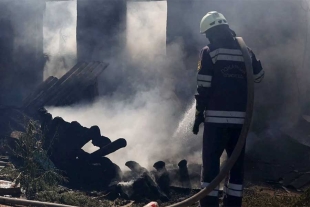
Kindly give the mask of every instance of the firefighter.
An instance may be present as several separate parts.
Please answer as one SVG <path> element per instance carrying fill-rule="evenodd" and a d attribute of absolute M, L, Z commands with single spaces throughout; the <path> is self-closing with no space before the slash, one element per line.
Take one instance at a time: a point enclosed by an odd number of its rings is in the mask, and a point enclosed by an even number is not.
<path fill-rule="evenodd" d="M 202 19 L 200 25 L 200 32 L 208 38 L 210 44 L 201 50 L 198 66 L 197 82 L 196 107 L 195 121 L 193 128 L 193 133 L 197 135 L 199 130 L 199 125 L 204 122 L 202 158 L 203 162 L 201 180 L 201 187 L 204 188 L 218 175 L 220 167 L 220 157 L 224 150 L 225 150 L 229 158 L 230 157 L 237 143 L 244 121 L 247 101 L 247 90 L 246 69 L 243 54 L 237 41 L 235 32 L 231 30 L 225 17 L 220 13 L 213 11 L 206 14 Z M 243 193 L 243 173 L 244 147 L 242 152 L 237 161 L 230 172 L 228 183 L 226 183 L 224 191 L 224 206 L 241 206 Z M 259 60 L 257 60 L 253 52 L 248 48 L 251 57 L 255 82 L 261 82 L 264 76 L 264 72 Z M 218 194 L 220 188 L 216 188 L 207 196 L 200 201 L 200 207 L 211 206 L 219 206 Z"/>

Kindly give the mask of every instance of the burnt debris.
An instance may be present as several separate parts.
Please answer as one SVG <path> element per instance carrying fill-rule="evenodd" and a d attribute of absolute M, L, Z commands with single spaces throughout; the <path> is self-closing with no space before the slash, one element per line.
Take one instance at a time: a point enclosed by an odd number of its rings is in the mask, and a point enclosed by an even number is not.
<path fill-rule="evenodd" d="M 122 173 L 119 167 L 108 158 L 103 157 L 127 146 L 126 139 L 120 138 L 115 141 L 111 141 L 108 137 L 102 136 L 98 126 L 93 126 L 90 128 L 83 127 L 78 122 L 74 121 L 70 123 L 65 121 L 60 117 L 53 117 L 43 108 L 37 113 L 38 121 L 34 122 L 39 129 L 40 127 L 43 136 L 36 141 L 42 143 L 42 148 L 47 152 L 49 160 L 40 164 L 44 165 L 50 163 L 62 172 L 68 179 L 70 186 L 81 189 L 98 190 L 106 190 L 111 182 L 120 182 L 122 179 Z M 0 127 L 1 136 L 6 137 L 7 147 L 0 148 L 2 154 L 8 153 L 13 155 L 11 149 L 14 149 L 15 145 L 20 137 L 25 134 L 25 126 L 29 120 L 34 120 L 25 114 L 22 110 L 3 107 L 4 116 L 0 116 L 0 123 L 6 123 Z M 80 148 L 90 141 L 100 149 L 90 154 Z"/>
<path fill-rule="evenodd" d="M 109 159 L 103 156 L 105 156 L 127 146 L 126 139 L 119 139 L 113 142 L 108 137 L 102 136 L 98 126 L 93 126 L 90 128 L 83 127 L 76 121 L 69 123 L 58 117 L 51 119 L 51 115 L 45 111 L 42 110 L 40 114 L 43 125 L 42 126 L 42 130 L 45 137 L 45 149 L 49 150 L 51 160 L 58 169 L 65 171 L 70 180 L 71 183 L 78 187 L 84 186 L 82 187 L 93 189 L 105 189 L 113 181 L 120 181 L 122 176 L 120 168 Z M 101 149 L 90 154 L 81 149 L 89 141 Z"/>
<path fill-rule="evenodd" d="M 159 162 L 154 163 L 153 167 L 156 169 L 155 176 L 155 180 L 162 191 L 169 197 L 170 197 L 170 186 L 171 182 L 170 181 L 170 177 L 168 172 L 165 166 L 165 162 L 161 161 L 157 161 Z"/>
<path fill-rule="evenodd" d="M 190 178 L 187 166 L 187 162 L 186 160 L 182 160 L 178 163 L 179 171 L 179 182 L 181 183 L 182 187 L 186 188 L 191 189 L 191 185 Z"/>
<path fill-rule="evenodd" d="M 138 201 L 142 201 L 146 199 L 155 200 L 160 200 L 164 202 L 169 200 L 168 196 L 165 194 L 149 171 L 138 163 L 134 161 L 129 161 L 124 164 L 131 170 L 128 181 L 124 182 L 120 182 L 116 184 L 117 187 L 113 186 L 112 189 L 115 191 L 114 194 L 118 194 L 124 198 L 133 200 Z M 126 178 L 123 179 L 126 180 Z"/>
<path fill-rule="evenodd" d="M 50 77 L 42 83 L 29 95 L 24 100 L 21 108 L 17 108 L 1 106 L 0 109 L 3 112 L 0 118 L 0 123 L 3 123 L 0 128 L 0 133 L 3 137 L 7 137 L 10 147 L 14 147 L 16 141 L 25 130 L 24 127 L 29 120 L 37 120 L 37 125 L 41 130 L 44 138 L 43 147 L 48 153 L 51 162 L 68 177 L 69 183 L 74 187 L 86 189 L 101 190 L 107 189 L 110 183 L 115 181 L 118 182 L 122 180 L 122 172 L 118 166 L 105 156 L 110 154 L 122 148 L 126 147 L 127 143 L 124 138 L 120 138 L 112 142 L 108 137 L 102 136 L 98 126 L 93 126 L 90 128 L 83 127 L 78 122 L 74 121 L 70 123 L 65 121 L 60 117 L 53 118 L 44 108 L 46 106 L 65 106 L 84 101 L 92 102 L 98 96 L 97 79 L 100 74 L 107 68 L 108 64 L 102 62 L 94 61 L 92 62 L 80 62 L 59 79 L 54 77 Z M 91 143 L 100 149 L 90 154 L 81 149 L 87 142 L 93 142 Z"/>

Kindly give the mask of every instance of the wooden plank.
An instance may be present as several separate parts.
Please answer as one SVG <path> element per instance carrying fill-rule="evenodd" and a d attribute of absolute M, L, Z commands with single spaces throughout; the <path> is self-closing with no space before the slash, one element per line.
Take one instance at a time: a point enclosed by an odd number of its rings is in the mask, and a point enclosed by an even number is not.
<path fill-rule="evenodd" d="M 41 96 L 37 98 L 35 102 L 34 107 L 41 107 L 45 105 L 53 96 L 59 92 L 59 88 L 58 87 L 66 82 L 67 80 L 68 79 L 82 67 L 83 67 L 87 64 L 85 62 L 81 62 L 81 63 L 76 64 L 72 69 L 63 76 L 52 86 L 44 92 Z"/>
<path fill-rule="evenodd" d="M 93 64 L 94 63 L 91 63 L 87 64 L 82 66 L 84 67 L 81 67 L 73 73 L 64 81 L 63 82 L 59 87 L 56 94 L 52 97 L 46 103 L 46 105 L 56 105 L 57 101 L 60 99 L 65 97 L 66 91 L 70 90 L 70 87 L 74 86 L 76 79 L 76 78 L 81 72 L 85 67 L 90 67 L 88 66 Z"/>
<path fill-rule="evenodd" d="M 51 76 L 49 77 L 44 81 L 31 93 L 23 100 L 23 105 L 27 105 L 27 103 L 29 103 L 36 95 L 37 94 L 43 89 L 45 85 L 49 83 L 49 82 L 53 80 L 53 78 L 55 77 Z"/>
<path fill-rule="evenodd" d="M 42 87 L 27 100 L 24 102 L 23 107 L 26 108 L 35 103 L 36 99 L 37 100 L 44 95 L 49 88 L 52 88 L 57 82 L 58 80 L 59 79 L 51 76 L 49 81 L 45 82 L 44 83 Z"/>
<path fill-rule="evenodd" d="M 98 61 L 99 64 L 91 68 L 87 69 L 84 70 L 77 79 L 77 83 L 73 89 L 68 93 L 66 99 L 63 99 L 59 101 L 56 105 L 64 105 L 72 103 L 70 102 L 78 101 L 81 99 L 84 94 L 82 93 L 81 92 L 86 90 L 88 87 L 94 84 L 95 84 L 97 78 L 104 70 L 109 65 L 105 63 L 99 63 Z"/>
<path fill-rule="evenodd" d="M 52 106 L 67 105 L 78 101 L 83 98 L 83 93 L 89 86 L 94 85 L 97 80 L 97 78 L 104 70 L 109 64 L 97 61 L 94 61 L 89 63 L 83 62 L 76 64 L 72 69 L 59 79 L 52 77 L 50 77 L 35 90 L 25 101 L 25 108 L 39 108 L 48 105 Z"/>
<path fill-rule="evenodd" d="M 60 100 L 66 97 L 67 94 L 76 87 L 79 75 L 89 68 L 90 68 L 97 64 L 96 62 L 90 62 L 89 64 L 82 68 L 82 67 L 80 68 L 76 71 L 61 84 L 60 87 L 57 88 L 57 93 L 46 102 L 45 104 L 48 105 L 56 106 L 59 100 Z"/>
<path fill-rule="evenodd" d="M 99 65 L 99 62 L 94 62 L 94 64 L 89 67 L 85 67 L 75 78 L 74 82 L 75 82 L 70 89 L 66 91 L 65 98 L 61 99 L 58 99 L 58 102 L 54 104 L 57 106 L 66 105 L 67 105 L 71 102 L 79 101 L 78 94 L 82 94 L 81 93 L 83 90 L 83 84 L 80 83 L 82 83 L 84 78 L 95 68 Z"/>
<path fill-rule="evenodd" d="M 55 87 L 60 84 L 76 70 L 84 63 L 78 63 L 63 76 L 57 81 L 45 88 L 46 89 L 36 96 L 36 97 L 32 102 L 27 105 L 27 107 L 41 107 L 45 104 L 44 103 L 46 100 L 54 90 L 54 86 Z"/>

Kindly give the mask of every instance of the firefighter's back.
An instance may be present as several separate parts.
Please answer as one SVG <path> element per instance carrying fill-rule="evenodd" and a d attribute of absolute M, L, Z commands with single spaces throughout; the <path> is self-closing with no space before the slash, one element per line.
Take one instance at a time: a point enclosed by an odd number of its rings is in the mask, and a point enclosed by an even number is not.
<path fill-rule="evenodd" d="M 212 73 L 211 89 L 209 98 L 205 113 L 206 122 L 212 123 L 227 124 L 235 126 L 236 124 L 242 126 L 244 121 L 246 105 L 247 95 L 246 69 L 243 56 L 238 44 L 235 40 L 228 42 L 221 42 L 221 44 L 212 44 L 208 45 L 208 55 L 203 56 L 213 63 Z"/>

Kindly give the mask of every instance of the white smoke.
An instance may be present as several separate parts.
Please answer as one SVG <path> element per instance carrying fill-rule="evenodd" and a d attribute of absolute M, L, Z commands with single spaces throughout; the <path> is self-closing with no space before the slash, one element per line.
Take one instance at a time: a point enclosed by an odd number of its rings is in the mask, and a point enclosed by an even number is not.
<path fill-rule="evenodd" d="M 44 42 L 44 53 L 48 56 L 48 60 L 45 65 L 44 72 L 44 80 L 50 76 L 54 76 L 58 78 L 65 74 L 69 69 L 73 67 L 76 61 L 76 24 L 77 12 L 76 1 L 70 1 L 66 2 L 46 2 L 46 7 L 43 26 Z"/>
<path fill-rule="evenodd" d="M 195 70 L 190 71 L 186 71 L 182 62 L 182 45 L 178 43 L 170 44 L 169 48 L 173 55 L 168 58 L 165 57 L 166 49 L 166 29 L 167 7 L 166 2 L 133 2 L 127 4 L 127 42 L 126 51 L 128 64 L 123 66 L 125 71 L 120 72 L 123 76 L 127 74 L 129 80 L 125 80 L 128 85 L 119 82 L 118 78 L 111 77 L 121 70 L 115 65 L 120 66 L 115 62 L 124 61 L 122 54 L 115 57 L 111 65 L 102 75 L 104 79 L 106 72 L 110 82 L 112 79 L 114 84 L 120 84 L 119 89 L 111 95 L 100 97 L 94 104 L 88 105 L 77 105 L 72 107 L 54 108 L 48 108 L 49 112 L 55 116 L 59 116 L 63 118 L 67 121 L 79 121 L 83 126 L 90 127 L 97 124 L 101 130 L 101 134 L 110 138 L 112 141 L 123 136 L 127 141 L 127 147 L 107 156 L 114 162 L 124 169 L 126 161 L 133 160 L 138 162 L 145 167 L 151 167 L 154 163 L 160 159 L 167 160 L 171 158 L 176 158 L 176 163 L 182 159 L 188 158 L 194 161 L 198 156 L 189 150 L 189 130 L 184 136 L 180 131 L 177 136 L 174 133 L 178 126 L 179 119 L 182 114 L 180 101 L 175 93 L 175 84 L 178 77 L 176 73 L 182 71 L 183 76 L 195 76 Z M 90 142 L 83 149 L 86 151 L 91 152 L 97 149 Z M 134 93 L 129 98 L 123 93 L 126 93 L 126 88 L 134 88 Z M 199 147 L 201 144 L 201 138 L 196 138 L 190 142 L 196 142 Z M 190 118 L 193 122 L 194 115 Z M 104 88 L 104 82 L 100 83 Z M 137 77 L 132 77 L 133 73 Z M 190 123 L 189 116 L 187 122 Z M 196 82 L 192 82 L 193 86 Z"/>
<path fill-rule="evenodd" d="M 127 12 L 127 42 L 122 54 L 115 54 L 115 57 L 109 60 L 110 65 L 100 78 L 99 84 L 102 96 L 93 105 L 80 105 L 64 108 L 49 108 L 50 112 L 55 116 L 60 116 L 69 121 L 77 121 L 86 126 L 99 125 L 102 135 L 110 137 L 112 141 L 120 137 L 126 138 L 129 146 L 109 156 L 116 163 L 123 167 L 125 162 L 129 160 L 135 160 L 145 167 L 151 166 L 158 159 L 187 159 L 194 162 L 200 162 L 200 153 L 202 129 L 198 137 L 191 134 L 191 126 L 194 116 L 194 105 L 191 106 L 182 119 L 184 112 L 181 101 L 176 94 L 176 90 L 183 90 L 184 86 L 191 85 L 195 88 L 195 70 L 187 70 L 182 59 L 184 55 L 182 41 L 172 43 L 166 47 L 174 52 L 165 58 L 167 2 L 129 2 Z M 305 14 L 298 14 L 298 20 L 292 19 L 289 24 L 281 18 L 286 16 L 291 4 L 285 3 L 280 8 L 276 1 L 271 1 L 270 8 L 265 8 L 266 3 L 249 1 L 245 4 L 240 1 L 228 1 L 224 4 L 220 4 L 210 1 L 194 1 L 192 8 L 184 8 L 185 21 L 176 26 L 187 25 L 186 32 L 195 33 L 194 37 L 201 47 L 205 44 L 206 38 L 198 35 L 200 18 L 208 11 L 217 10 L 225 14 L 236 33 L 243 37 L 262 62 L 266 75 L 264 82 L 256 87 L 256 110 L 253 128 L 254 133 L 263 131 L 269 126 L 268 120 L 272 120 L 272 127 L 276 122 L 280 129 L 288 120 L 293 121 L 299 116 L 298 94 L 296 88 L 296 81 L 299 82 L 302 94 L 306 94 L 308 90 L 308 78 L 307 63 L 304 68 L 300 68 L 303 55 L 301 48 L 305 48 L 304 31 L 297 31 L 297 27 L 302 29 L 307 26 L 300 20 L 309 18 Z M 102 91 L 107 90 L 107 85 L 115 87 L 110 93 L 102 93 Z M 84 149 L 90 151 L 96 149 L 88 144 Z M 275 18 L 270 19 L 269 14 L 271 8 Z M 255 146 L 253 139 L 249 139 L 249 146 Z M 57 70 L 51 70 L 51 74 L 57 74 Z M 69 44 L 74 48 L 76 43 Z M 295 5 L 294 11 L 299 11 Z M 250 136 L 256 137 L 257 133 Z M 306 17 L 300 19 L 300 15 Z M 258 18 L 263 22 L 257 22 Z"/>

